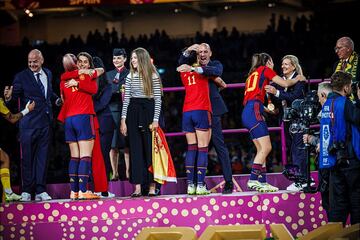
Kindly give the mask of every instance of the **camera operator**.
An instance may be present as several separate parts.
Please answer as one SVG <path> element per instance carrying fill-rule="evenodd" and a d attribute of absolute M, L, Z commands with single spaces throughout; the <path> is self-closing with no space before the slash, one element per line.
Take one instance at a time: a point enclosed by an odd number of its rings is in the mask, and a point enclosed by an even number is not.
<path fill-rule="evenodd" d="M 349 213 L 351 224 L 355 224 L 360 222 L 360 149 L 360 108 L 358 108 L 347 98 L 351 93 L 351 85 L 352 75 L 341 71 L 337 71 L 331 77 L 331 85 L 334 91 L 329 94 L 327 99 L 322 108 L 322 112 L 320 122 L 320 168 L 330 168 L 330 201 L 329 222 L 341 222 L 345 225 Z"/>
<path fill-rule="evenodd" d="M 269 85 L 265 87 L 267 93 L 269 93 L 273 95 L 275 99 L 274 100 L 275 105 L 279 105 L 283 107 L 281 108 L 291 107 L 294 100 L 304 98 L 305 86 L 306 82 L 299 81 L 294 85 L 288 88 L 284 88 L 276 84 Z M 291 155 L 291 159 L 293 164 L 299 167 L 300 174 L 305 178 L 307 177 L 307 157 L 304 145 L 302 138 L 303 133 L 298 133 L 290 134 L 289 130 L 289 126 L 286 125 L 285 129 L 287 144 L 286 143 L 287 149 L 290 149 Z M 283 76 L 282 77 L 286 80 L 290 79 L 295 78 L 298 74 L 303 75 L 302 69 L 300 65 L 297 57 L 293 55 L 287 55 L 282 58 L 282 62 L 281 69 L 282 67 Z M 299 184 L 294 182 L 294 183 L 287 187 L 287 190 L 294 191 L 301 191 L 303 187 L 300 182 Z M 280 120 L 282 120 L 283 110 L 284 109 L 280 109 Z"/>
<path fill-rule="evenodd" d="M 319 169 L 318 173 L 319 183 L 318 190 L 321 194 L 322 201 L 322 205 L 326 212 L 328 217 L 329 211 L 329 184 L 330 172 L 329 168 L 320 168 L 320 164 L 322 166 L 324 165 L 319 163 Z M 318 85 L 317 96 L 318 94 L 319 103 L 320 103 L 322 107 L 327 99 L 328 94 L 332 92 L 332 88 L 330 83 L 328 82 L 323 82 Z M 303 137 L 304 144 L 308 143 L 311 145 L 316 147 L 316 152 L 320 152 L 320 146 L 319 137 L 314 135 L 304 134 Z M 321 117 L 321 112 L 319 114 Z"/>

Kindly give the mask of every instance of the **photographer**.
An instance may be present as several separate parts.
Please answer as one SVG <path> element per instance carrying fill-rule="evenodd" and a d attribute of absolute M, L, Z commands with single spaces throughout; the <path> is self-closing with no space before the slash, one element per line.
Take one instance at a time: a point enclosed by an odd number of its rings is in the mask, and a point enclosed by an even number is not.
<path fill-rule="evenodd" d="M 330 201 L 329 222 L 341 222 L 345 225 L 349 213 L 351 224 L 355 224 L 360 222 L 360 183 L 359 185 L 360 176 L 360 108 L 358 108 L 347 98 L 351 93 L 351 74 L 340 71 L 333 74 L 331 78 L 331 85 L 334 91 L 329 94 L 327 99 L 322 108 L 320 124 L 320 168 L 330 168 Z"/>
<path fill-rule="evenodd" d="M 320 166 L 324 165 L 319 163 L 319 170 L 318 173 L 319 183 L 318 190 L 321 194 L 322 201 L 322 205 L 326 212 L 328 217 L 329 211 L 329 184 L 330 172 L 329 168 L 320 168 Z M 323 106 L 327 99 L 327 96 L 332 92 L 332 88 L 330 83 L 328 82 L 323 82 L 318 85 L 318 87 L 317 94 L 319 99 L 319 103 Z M 313 135 L 305 134 L 304 133 L 303 138 L 304 144 L 308 143 L 309 144 L 316 147 L 316 152 L 320 152 L 320 146 L 319 137 Z M 321 117 L 321 113 L 320 111 L 320 115 Z"/>

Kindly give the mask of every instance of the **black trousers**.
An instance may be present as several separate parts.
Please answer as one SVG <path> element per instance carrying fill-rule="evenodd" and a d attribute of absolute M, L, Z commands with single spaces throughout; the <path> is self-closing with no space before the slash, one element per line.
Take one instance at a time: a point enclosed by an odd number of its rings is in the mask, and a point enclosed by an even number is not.
<path fill-rule="evenodd" d="M 318 190 L 321 194 L 322 201 L 322 205 L 325 211 L 326 211 L 327 217 L 329 220 L 329 206 L 330 208 L 329 197 L 330 193 L 329 192 L 330 174 L 330 170 L 329 168 L 325 168 L 323 169 L 319 169 L 318 173 L 319 183 Z"/>
<path fill-rule="evenodd" d="M 329 221 L 332 222 L 341 222 L 345 225 L 348 216 L 350 213 L 350 220 L 352 224 L 360 223 L 360 161 L 356 159 L 351 159 L 347 165 L 338 166 L 331 170 L 330 175 L 330 198 Z"/>
<path fill-rule="evenodd" d="M 109 132 L 100 133 L 100 140 L 102 152 L 105 164 L 107 179 L 110 179 L 111 165 L 109 153 L 110 152 L 113 138 L 114 131 L 107 131 Z"/>
<path fill-rule="evenodd" d="M 39 194 L 46 191 L 46 177 L 48 161 L 49 147 L 50 138 L 51 130 L 49 126 L 44 128 L 30 129 L 20 129 L 20 139 L 22 154 L 21 170 L 22 180 L 22 192 L 26 192 L 31 194 L 34 186 L 35 186 L 36 194 Z"/>
<path fill-rule="evenodd" d="M 130 160 L 130 177 L 129 181 L 133 184 L 145 184 L 153 182 L 153 175 L 149 172 L 148 168 L 152 163 L 152 136 L 150 131 L 149 126 L 153 121 L 154 112 L 155 106 L 153 99 L 141 98 L 131 98 L 130 103 L 128 109 L 126 122 L 127 126 L 129 144 Z"/>
<path fill-rule="evenodd" d="M 303 133 L 294 133 L 296 134 L 291 134 L 291 154 L 292 162 L 293 164 L 298 166 L 299 168 L 300 173 L 306 178 L 307 178 L 307 157 L 303 140 Z"/>
<path fill-rule="evenodd" d="M 291 156 L 291 159 L 288 159 L 288 162 L 290 162 L 294 165 L 298 166 L 300 174 L 305 178 L 307 178 L 307 157 L 305 149 L 305 146 L 303 142 L 303 133 L 293 133 L 295 134 L 290 133 L 289 129 L 291 125 L 289 122 L 284 122 L 284 126 L 286 138 L 286 147 L 287 151 L 286 152 L 287 156 Z"/>
<path fill-rule="evenodd" d="M 222 132 L 221 120 L 221 116 L 214 116 L 213 114 L 212 119 L 212 124 L 211 129 L 212 127 L 211 141 L 215 149 L 222 167 L 223 174 L 225 181 L 229 182 L 232 181 L 232 170 L 231 163 L 228 150 L 226 145 L 224 141 L 224 138 Z"/>

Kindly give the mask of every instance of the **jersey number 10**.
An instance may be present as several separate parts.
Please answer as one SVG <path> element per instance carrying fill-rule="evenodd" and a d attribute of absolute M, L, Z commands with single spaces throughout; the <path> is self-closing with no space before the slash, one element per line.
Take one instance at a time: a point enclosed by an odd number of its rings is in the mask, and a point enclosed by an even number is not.
<path fill-rule="evenodd" d="M 251 92 L 252 91 L 256 88 L 257 84 L 258 78 L 259 73 L 256 71 L 252 73 L 248 78 L 246 82 L 245 92 L 245 96 L 247 92 Z"/>

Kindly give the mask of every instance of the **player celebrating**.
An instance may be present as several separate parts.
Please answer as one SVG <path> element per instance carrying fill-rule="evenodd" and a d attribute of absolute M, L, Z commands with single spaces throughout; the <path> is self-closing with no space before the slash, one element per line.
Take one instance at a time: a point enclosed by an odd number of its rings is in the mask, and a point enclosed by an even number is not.
<path fill-rule="evenodd" d="M 264 109 L 265 87 L 267 85 L 272 81 L 283 87 L 288 87 L 293 85 L 300 80 L 305 80 L 304 76 L 298 75 L 296 78 L 288 80 L 284 80 L 273 71 L 273 67 L 274 65 L 271 57 L 266 53 L 261 53 L 259 54 L 254 54 L 252 58 L 252 65 L 245 85 L 244 108 L 241 116 L 243 125 L 249 130 L 250 136 L 256 147 L 257 151 L 251 171 L 250 180 L 246 183 L 249 189 L 261 192 L 271 192 L 278 191 L 278 188 L 267 183 L 266 178 L 266 158 L 272 149 L 268 129 L 263 116 Z"/>
<path fill-rule="evenodd" d="M 191 68 L 192 72 L 186 72 L 186 69 L 182 65 L 177 68 L 177 72 L 181 72 L 181 77 L 183 84 L 185 87 L 185 98 L 183 108 L 182 130 L 186 133 L 186 136 L 188 147 L 185 161 L 188 187 L 186 192 L 190 195 L 196 194 L 201 195 L 205 195 L 210 193 L 206 188 L 204 181 L 206 173 L 208 161 L 208 146 L 211 135 L 211 104 L 209 96 L 208 78 L 194 71 L 196 68 Z M 214 82 L 222 82 L 221 78 L 216 78 Z M 195 167 L 195 162 L 197 163 Z"/>
<path fill-rule="evenodd" d="M 65 122 L 65 139 L 69 146 L 71 154 L 71 158 L 69 164 L 69 173 L 71 189 L 70 199 L 96 199 L 100 197 L 87 189 L 87 186 L 91 165 L 95 134 L 94 125 L 94 116 L 95 114 L 93 104 L 92 95 L 97 92 L 97 84 L 95 79 L 99 74 L 96 70 L 88 68 L 93 67 L 92 58 L 89 54 L 83 52 L 78 55 L 78 59 L 72 54 L 66 54 L 63 58 L 64 69 L 67 71 L 61 75 L 60 91 L 64 103 L 58 118 L 61 121 Z M 100 75 L 105 71 L 101 68 Z"/>

